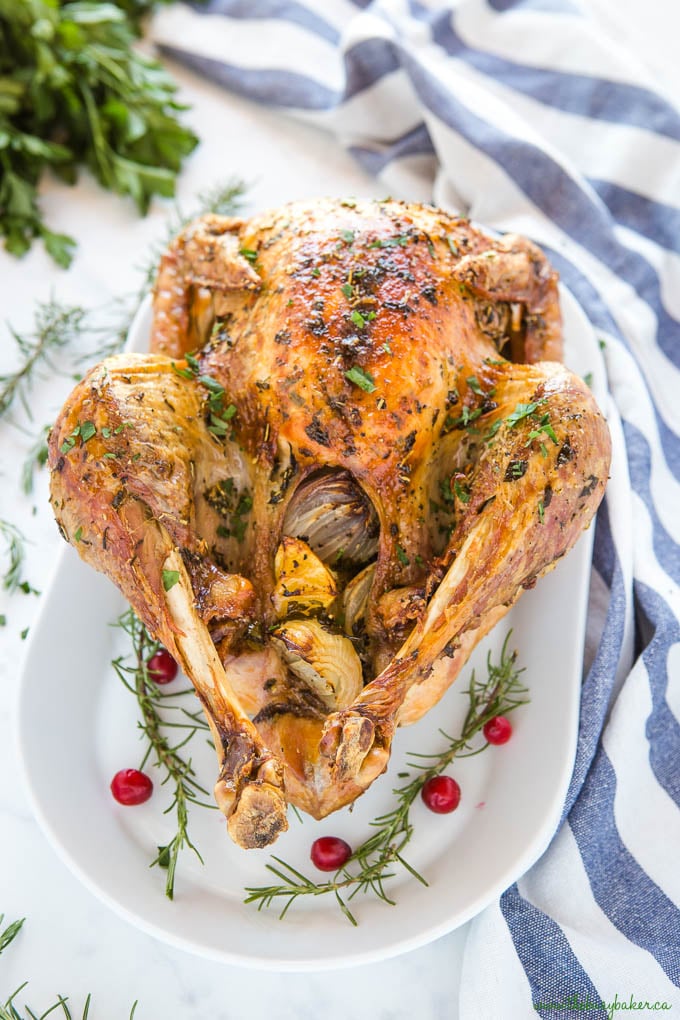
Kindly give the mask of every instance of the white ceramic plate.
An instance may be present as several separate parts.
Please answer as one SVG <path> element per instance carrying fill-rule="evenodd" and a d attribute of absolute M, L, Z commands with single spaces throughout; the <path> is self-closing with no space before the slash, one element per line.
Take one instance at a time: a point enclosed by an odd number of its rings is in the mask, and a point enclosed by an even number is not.
<path fill-rule="evenodd" d="M 561 564 L 525 596 L 481 647 L 443 701 L 419 723 L 397 733 L 390 768 L 355 805 L 321 822 L 290 816 L 290 828 L 272 851 L 308 875 L 318 877 L 308 859 L 310 843 L 320 835 L 335 834 L 356 846 L 371 833 L 369 822 L 395 804 L 392 792 L 409 751 L 433 752 L 444 748 L 439 729 L 459 733 L 466 706 L 464 693 L 473 666 L 483 673 L 488 649 L 495 658 L 510 627 L 532 700 L 514 714 L 515 733 L 511 742 L 455 764 L 450 770 L 462 787 L 461 807 L 451 815 L 434 816 L 418 800 L 411 811 L 416 833 L 407 849 L 406 858 L 429 882 L 427 889 L 401 869 L 387 885 L 396 907 L 368 896 L 351 901 L 359 926 L 353 929 L 330 896 L 301 899 L 281 921 L 275 908 L 260 912 L 243 902 L 245 886 L 269 885 L 273 878 L 265 867 L 271 851 L 242 851 L 230 842 L 220 812 L 196 808 L 190 816 L 190 833 L 205 859 L 204 867 L 187 851 L 180 857 L 173 903 L 164 896 L 165 872 L 148 868 L 158 845 L 165 845 L 174 833 L 165 788 L 158 787 L 149 803 L 133 808 L 118 807 L 109 794 L 109 781 L 118 768 L 138 766 L 142 753 L 136 722 L 136 703 L 114 674 L 109 661 L 126 649 L 122 634 L 108 625 L 126 608 L 112 583 L 82 563 L 73 549 L 65 548 L 33 633 L 24 673 L 19 708 L 19 735 L 26 776 L 36 814 L 61 857 L 86 886 L 131 923 L 172 944 L 214 959 L 270 970 L 316 970 L 375 961 L 421 946 L 464 923 L 495 899 L 541 855 L 555 831 L 572 770 L 576 744 L 583 646 L 592 541 L 589 531 Z M 578 374 L 593 373 L 596 393 L 602 385 L 601 359 L 593 331 L 570 293 L 563 291 L 567 361 Z M 216 774 L 215 754 L 199 736 L 190 752 L 205 786 L 211 790 Z M 131 332 L 131 346 L 144 350 L 149 326 L 149 307 L 141 309 Z"/>

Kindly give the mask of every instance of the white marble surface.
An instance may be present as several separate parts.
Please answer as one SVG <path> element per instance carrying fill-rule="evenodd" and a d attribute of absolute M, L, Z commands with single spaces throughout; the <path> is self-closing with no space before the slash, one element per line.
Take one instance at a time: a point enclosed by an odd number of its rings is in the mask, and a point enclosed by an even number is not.
<path fill-rule="evenodd" d="M 0 612 L 7 615 L 7 625 L 0 633 L 0 909 L 7 921 L 26 916 L 23 933 L 0 959 L 0 1002 L 24 981 L 30 982 L 17 1002 L 28 1002 L 39 1015 L 60 993 L 68 996 L 77 1016 L 89 991 L 93 996 L 91 1019 L 112 1020 L 127 1017 L 132 1001 L 138 998 L 137 1020 L 275 1018 L 295 1020 L 321 1015 L 328 1020 L 367 1017 L 383 1020 L 416 1016 L 422 1020 L 455 1020 L 466 928 L 397 959 L 334 974 L 294 975 L 260 974 L 200 959 L 156 941 L 120 919 L 82 887 L 59 860 L 31 816 L 18 765 L 13 718 L 25 645 L 19 635 L 34 621 L 40 602 L 34 595 L 0 593 Z M 249 180 L 248 207 L 254 209 L 313 194 L 383 195 L 384 187 L 371 180 L 327 137 L 224 93 L 178 69 L 186 100 L 193 106 L 188 118 L 203 141 L 181 178 L 178 198 L 189 209 L 196 193 L 229 175 Z M 155 238 L 163 235 L 168 206 L 157 201 L 147 219 L 137 219 L 129 203 L 107 194 L 85 176 L 74 190 L 52 182 L 45 186 L 43 203 L 49 224 L 76 236 L 79 251 L 69 272 L 57 270 L 38 246 L 20 262 L 0 252 L 2 318 L 20 330 L 30 327 L 34 303 L 52 295 L 93 307 L 136 286 L 139 264 Z M 0 427 L 0 517 L 19 523 L 30 541 L 25 575 L 38 590 L 46 586 L 60 542 L 47 503 L 47 478 L 39 473 L 32 497 L 22 495 L 17 477 L 33 432 L 52 417 L 73 385 L 70 377 L 48 372 L 31 390 L 32 423 L 21 409 Z M 635 42 L 640 56 L 656 71 L 668 92 L 680 93 L 676 52 L 680 15 L 671 0 L 646 0 L 644 26 L 639 27 L 637 1 L 590 0 L 593 11 L 611 31 Z M 3 371 L 12 368 L 13 345 L 3 336 Z"/>

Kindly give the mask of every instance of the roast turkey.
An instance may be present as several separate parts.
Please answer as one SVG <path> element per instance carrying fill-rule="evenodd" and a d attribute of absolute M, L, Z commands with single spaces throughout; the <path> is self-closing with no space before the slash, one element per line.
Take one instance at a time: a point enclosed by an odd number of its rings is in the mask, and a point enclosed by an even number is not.
<path fill-rule="evenodd" d="M 465 220 L 432 207 L 398 202 L 322 200 L 288 205 L 247 219 L 206 216 L 185 228 L 161 259 L 155 287 L 151 353 L 112 356 L 91 370 L 74 389 L 51 432 L 52 506 L 62 532 L 87 562 L 113 579 L 148 628 L 182 665 L 206 711 L 220 762 L 215 794 L 233 839 L 245 848 L 269 845 L 285 827 L 288 801 L 319 818 L 355 800 L 386 768 L 395 727 L 417 720 L 443 695 L 480 639 L 573 544 L 590 522 L 605 490 L 611 452 L 607 426 L 587 385 L 563 366 L 558 278 L 537 246 L 518 236 L 491 238 Z"/>

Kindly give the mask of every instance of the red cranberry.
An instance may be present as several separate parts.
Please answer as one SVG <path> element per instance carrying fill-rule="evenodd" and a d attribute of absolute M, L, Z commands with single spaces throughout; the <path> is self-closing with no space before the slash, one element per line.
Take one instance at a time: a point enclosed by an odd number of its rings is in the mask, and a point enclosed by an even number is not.
<path fill-rule="evenodd" d="M 434 812 L 443 814 L 452 812 L 458 807 L 461 796 L 460 785 L 452 778 L 445 775 L 439 775 L 431 778 L 425 782 L 421 792 L 422 799 L 428 808 Z"/>
<path fill-rule="evenodd" d="M 352 854 L 352 849 L 345 841 L 337 837 L 326 836 L 316 839 L 312 845 L 310 856 L 314 865 L 321 871 L 335 871 L 345 864 Z"/>
<path fill-rule="evenodd" d="M 140 804 L 146 801 L 151 797 L 153 789 L 152 780 L 144 773 L 136 769 L 124 769 L 117 772 L 112 779 L 110 786 L 114 798 L 120 803 L 127 806 Z"/>
<path fill-rule="evenodd" d="M 503 716 L 496 716 L 490 720 L 484 725 L 483 730 L 484 735 L 489 744 L 500 745 L 506 743 L 512 735 L 513 730 L 511 724 L 507 718 Z"/>
<path fill-rule="evenodd" d="M 161 685 L 169 683 L 176 677 L 178 670 L 178 666 L 176 662 L 166 649 L 161 648 L 148 659 L 147 666 L 150 678 L 157 684 Z"/>

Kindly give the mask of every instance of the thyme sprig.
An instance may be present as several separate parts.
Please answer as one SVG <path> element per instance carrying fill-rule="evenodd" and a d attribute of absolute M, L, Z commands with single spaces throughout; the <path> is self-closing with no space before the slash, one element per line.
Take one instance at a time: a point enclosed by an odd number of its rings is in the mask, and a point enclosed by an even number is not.
<path fill-rule="evenodd" d="M 478 754 L 488 746 L 488 742 L 475 740 L 487 722 L 498 715 L 506 715 L 527 702 L 527 688 L 519 681 L 524 669 L 516 667 L 517 653 L 508 651 L 510 631 L 503 644 L 498 665 L 492 662 L 490 653 L 487 659 L 487 677 L 478 681 L 473 670 L 467 691 L 468 709 L 459 737 L 453 737 L 440 730 L 447 743 L 443 750 L 431 755 L 410 753 L 407 767 L 418 772 L 409 782 L 393 790 L 396 800 L 394 808 L 370 822 L 375 831 L 353 853 L 345 865 L 327 882 L 317 883 L 278 857 L 271 857 L 275 863 L 265 865 L 280 880 L 280 884 L 246 888 L 246 903 L 256 903 L 259 910 L 270 907 L 275 902 L 284 901 L 279 917 L 283 918 L 293 903 L 303 896 L 332 895 L 346 918 L 354 925 L 358 923 L 348 904 L 356 895 L 372 893 L 385 903 L 394 905 L 395 901 L 385 888 L 385 883 L 396 875 L 395 868 L 399 865 L 426 886 L 428 882 L 404 859 L 403 852 L 413 835 L 414 827 L 410 817 L 411 807 L 429 779 L 442 773 L 455 758 L 469 757 Z"/>
<path fill-rule="evenodd" d="M 185 847 L 191 849 L 203 864 L 202 856 L 188 835 L 188 809 L 190 804 L 213 809 L 215 805 L 206 802 L 203 798 L 209 796 L 208 791 L 198 783 L 190 759 L 185 759 L 181 752 L 199 730 L 207 730 L 208 726 L 200 709 L 192 711 L 176 701 L 194 693 L 186 689 L 176 692 L 164 692 L 150 678 L 147 663 L 149 659 L 161 646 L 149 633 L 130 608 L 114 623 L 131 639 L 134 658 L 131 665 L 125 655 L 112 661 L 113 668 L 125 687 L 136 697 L 141 715 L 138 725 L 147 744 L 140 766 L 141 771 L 150 759 L 164 774 L 161 785 L 169 785 L 173 795 L 171 803 L 164 813 L 175 813 L 176 833 L 166 846 L 159 846 L 157 855 L 151 864 L 167 869 L 165 894 L 172 900 L 174 896 L 174 884 L 178 857 Z M 172 740 L 169 731 L 179 731 L 180 738 L 176 743 Z"/>

